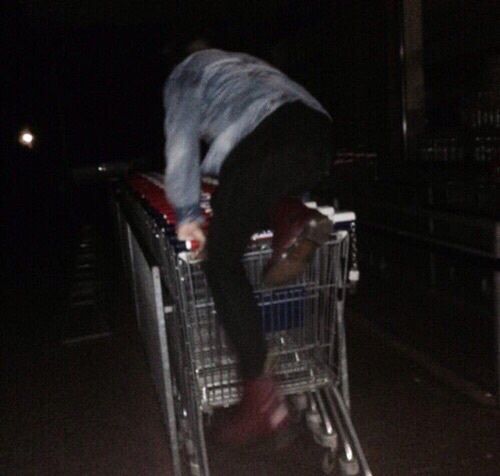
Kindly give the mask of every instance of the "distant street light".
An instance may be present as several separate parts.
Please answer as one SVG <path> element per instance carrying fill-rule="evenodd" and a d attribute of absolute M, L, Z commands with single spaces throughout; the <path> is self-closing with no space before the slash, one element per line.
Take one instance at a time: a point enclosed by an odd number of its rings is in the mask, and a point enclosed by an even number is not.
<path fill-rule="evenodd" d="M 29 148 L 33 148 L 34 143 L 35 139 L 34 135 L 28 130 L 23 130 L 19 135 L 19 143 L 24 146 Z"/>

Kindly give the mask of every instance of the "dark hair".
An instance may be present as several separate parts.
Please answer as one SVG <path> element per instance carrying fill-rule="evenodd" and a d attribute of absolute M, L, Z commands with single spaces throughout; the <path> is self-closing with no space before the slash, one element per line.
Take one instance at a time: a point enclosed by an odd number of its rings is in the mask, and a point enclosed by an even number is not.
<path fill-rule="evenodd" d="M 194 53 L 211 47 L 209 41 L 203 36 L 195 36 L 197 37 L 186 38 L 177 38 L 168 42 L 163 49 L 162 52 L 166 60 L 170 70 L 190 55 Z"/>

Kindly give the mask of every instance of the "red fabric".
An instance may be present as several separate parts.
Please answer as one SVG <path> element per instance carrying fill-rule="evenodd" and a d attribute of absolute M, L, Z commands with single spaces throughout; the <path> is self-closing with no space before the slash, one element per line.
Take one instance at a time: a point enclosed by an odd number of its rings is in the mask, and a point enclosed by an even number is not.
<path fill-rule="evenodd" d="M 272 434 L 288 424 L 288 410 L 285 400 L 274 381 L 269 377 L 261 377 L 244 383 L 242 400 L 233 414 L 226 423 L 218 435 L 219 440 L 228 444 L 241 445 Z"/>

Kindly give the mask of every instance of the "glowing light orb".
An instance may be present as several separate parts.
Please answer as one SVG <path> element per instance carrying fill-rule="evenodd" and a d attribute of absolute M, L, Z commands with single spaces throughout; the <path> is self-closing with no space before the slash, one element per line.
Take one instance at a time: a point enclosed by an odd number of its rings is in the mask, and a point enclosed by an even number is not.
<path fill-rule="evenodd" d="M 25 130 L 20 133 L 19 137 L 19 141 L 21 145 L 31 148 L 33 146 L 35 139 L 34 134 L 29 131 Z"/>

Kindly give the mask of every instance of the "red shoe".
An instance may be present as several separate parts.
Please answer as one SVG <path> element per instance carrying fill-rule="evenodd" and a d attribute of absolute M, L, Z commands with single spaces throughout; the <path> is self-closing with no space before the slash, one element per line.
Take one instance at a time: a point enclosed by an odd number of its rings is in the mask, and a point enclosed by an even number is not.
<path fill-rule="evenodd" d="M 244 383 L 243 396 L 241 401 L 233 414 L 218 433 L 217 440 L 222 443 L 239 446 L 254 442 L 261 438 L 270 436 L 287 426 L 289 419 L 288 405 L 273 380 L 269 377 L 261 377 Z"/>
<path fill-rule="evenodd" d="M 273 230 L 273 254 L 264 273 L 264 285 L 269 286 L 277 286 L 286 284 L 297 278 L 304 270 L 318 247 L 327 241 L 332 231 L 332 223 L 329 218 L 317 211 L 306 207 L 301 200 L 294 198 L 287 198 L 280 201 L 277 206 L 273 209 L 271 219 L 271 226 Z"/>

